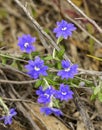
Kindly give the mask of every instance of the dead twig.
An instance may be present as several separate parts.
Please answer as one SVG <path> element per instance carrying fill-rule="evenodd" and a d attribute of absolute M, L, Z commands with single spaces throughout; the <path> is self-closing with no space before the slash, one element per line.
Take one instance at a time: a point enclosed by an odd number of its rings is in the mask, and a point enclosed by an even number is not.
<path fill-rule="evenodd" d="M 97 43 L 102 46 L 102 43 L 97 39 L 93 36 L 87 31 L 78 23 L 69 16 L 65 14 L 64 14 L 66 18 L 67 18 L 72 22 L 79 28 L 81 29 L 79 30 L 82 30 L 85 34 L 86 32 L 87 36 L 89 36 L 91 38 Z"/>
<path fill-rule="evenodd" d="M 15 57 L 11 55 L 4 54 L 0 52 L 0 56 L 3 57 L 4 57 L 15 60 L 27 63 L 29 62 L 23 59 L 21 59 L 17 57 Z"/>
<path fill-rule="evenodd" d="M 27 84 L 34 83 L 38 80 L 34 80 L 24 81 L 18 81 L 6 80 L 0 80 L 0 83 L 7 84 L 5 83 L 16 84 L 20 84 L 18 85 L 23 84 Z"/>
<path fill-rule="evenodd" d="M 9 71 L 12 72 L 13 72 L 24 75 L 25 76 L 30 78 L 30 76 L 23 72 L 17 69 L 12 67 L 9 65 L 2 65 L 2 63 L 0 63 L 0 69 Z M 13 71 L 11 71 L 11 70 L 12 70 Z"/>
<path fill-rule="evenodd" d="M 96 76 L 94 75 L 98 76 L 102 76 L 102 72 L 98 71 L 90 70 L 85 70 L 80 68 L 77 70 L 81 71 L 77 74 L 80 75 L 84 75 L 82 74 L 87 75 L 91 75 Z"/>
<path fill-rule="evenodd" d="M 82 103 L 78 94 L 76 90 L 74 88 L 74 101 L 77 107 L 78 111 L 79 111 L 84 123 L 87 130 L 95 130 L 93 125 L 90 119 L 88 114 L 85 109 L 85 107 Z"/>
<path fill-rule="evenodd" d="M 102 33 L 102 29 L 98 26 L 96 22 L 90 18 L 81 10 L 70 0 L 67 0 L 68 3 L 75 9 L 83 16 L 92 24 L 96 27 L 99 32 Z"/>
<path fill-rule="evenodd" d="M 29 113 L 30 112 L 32 113 L 34 117 L 36 117 L 37 120 L 40 121 L 45 129 L 46 130 L 48 130 L 44 122 L 43 123 L 43 119 L 42 121 L 38 116 L 34 111 L 35 110 L 33 110 L 28 106 L 30 105 L 28 105 L 24 102 L 23 101 L 21 105 L 20 103 L 18 101 L 17 104 L 19 103 L 20 105 L 21 107 L 22 106 L 22 109 L 21 110 L 22 112 L 24 115 L 25 116 L 28 118 L 33 126 L 33 128 L 36 128 L 33 130 L 41 130 L 39 126 L 33 121 Z M 12 96 L 10 97 L 17 98 L 21 98 L 19 94 L 18 95 L 17 91 L 14 91 L 16 90 L 12 87 L 11 86 L 12 92 L 8 93 Z M 28 114 L 24 114 L 26 113 L 22 111 L 22 110 L 25 109 L 27 113 Z M 19 105 L 18 105 L 16 106 L 20 106 Z M 28 110 L 29 112 L 27 112 Z M 20 107 L 19 107 L 19 108 L 20 108 Z"/>
<path fill-rule="evenodd" d="M 21 102 L 16 102 L 16 104 L 19 110 L 23 113 L 24 117 L 26 117 L 29 121 L 31 125 L 33 128 L 33 130 L 41 130 L 38 126 L 33 120 L 28 112 L 25 108 L 27 108 L 23 105 L 24 103 L 25 102 L 19 103 Z M 17 98 L 21 98 L 19 97 L 14 93 L 16 92 L 15 89 L 14 89 L 12 84 L 9 84 L 9 86 L 11 90 L 12 91 L 8 91 L 8 92 L 10 96 L 10 97 L 14 99 L 15 98 L 16 99 Z M 2 75 L 5 80 L 8 80 L 4 72 L 2 70 Z M 30 108 L 30 110 L 31 110 L 31 109 Z"/>
<path fill-rule="evenodd" d="M 18 98 L 7 98 L 3 97 L 1 98 L 5 101 L 17 102 L 21 102 L 30 103 L 35 105 L 39 105 L 40 107 L 40 104 L 36 103 L 35 102 L 28 99 L 29 100 Z"/>
<path fill-rule="evenodd" d="M 24 5 L 18 0 L 14 0 L 18 5 L 18 6 L 22 8 L 28 17 L 31 21 L 33 23 L 34 27 L 38 33 L 41 32 L 41 35 L 45 36 L 45 38 L 47 38 L 52 44 L 56 49 L 57 50 L 59 50 L 59 48 L 49 35 L 44 31 L 43 30 L 43 29 L 34 18 L 33 19 L 30 13 Z"/>

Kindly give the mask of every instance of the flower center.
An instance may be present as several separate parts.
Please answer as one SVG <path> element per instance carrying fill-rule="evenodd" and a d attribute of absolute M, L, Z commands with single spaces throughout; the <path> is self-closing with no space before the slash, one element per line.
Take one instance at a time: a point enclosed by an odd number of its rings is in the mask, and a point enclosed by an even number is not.
<path fill-rule="evenodd" d="M 71 68 L 66 68 L 65 70 L 67 73 L 70 69 Z"/>
<path fill-rule="evenodd" d="M 49 98 L 49 95 L 45 93 L 44 95 L 48 98 Z"/>
<path fill-rule="evenodd" d="M 24 46 L 26 49 L 29 45 L 29 43 L 25 43 Z"/>
<path fill-rule="evenodd" d="M 64 27 L 63 26 L 62 31 L 65 31 L 67 28 L 68 27 Z"/>
<path fill-rule="evenodd" d="M 62 95 L 66 95 L 66 92 L 62 92 Z"/>
<path fill-rule="evenodd" d="M 35 66 L 34 69 L 34 70 L 39 71 L 41 69 Z"/>

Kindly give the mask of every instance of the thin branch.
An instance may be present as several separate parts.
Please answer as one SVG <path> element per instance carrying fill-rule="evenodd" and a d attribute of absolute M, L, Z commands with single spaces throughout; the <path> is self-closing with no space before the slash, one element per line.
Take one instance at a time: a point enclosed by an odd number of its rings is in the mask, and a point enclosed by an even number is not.
<path fill-rule="evenodd" d="M 12 98 L 8 98 L 2 97 L 2 99 L 6 101 L 19 102 L 24 102 L 36 104 L 38 105 L 38 103 L 34 103 L 33 101 L 29 100 L 20 99 Z"/>
<path fill-rule="evenodd" d="M 44 31 L 43 30 L 43 29 L 34 18 L 32 18 L 31 14 L 29 12 L 23 4 L 18 0 L 14 0 L 19 6 L 20 7 L 23 9 L 26 14 L 33 24 L 37 32 L 41 32 L 43 35 L 43 37 L 44 35 L 46 39 L 47 38 L 52 44 L 56 49 L 57 50 L 59 50 L 59 48 L 49 35 Z"/>
<path fill-rule="evenodd" d="M 83 16 L 92 24 L 96 27 L 99 32 L 102 33 L 102 30 L 95 21 L 90 18 L 81 10 L 70 0 L 67 0 L 68 3 L 73 7 Z"/>
<path fill-rule="evenodd" d="M 24 114 L 25 117 L 28 118 L 32 125 L 34 129 L 34 130 L 41 130 L 37 123 L 35 122 L 36 121 L 31 118 L 31 114 L 33 115 L 38 121 L 41 122 L 45 130 L 48 130 L 43 120 L 40 118 L 39 117 L 34 110 L 31 109 L 31 107 L 26 103 L 25 102 L 22 102 L 22 104 L 19 103 L 19 102 L 17 102 L 17 106 L 20 109 L 20 111 L 22 111 L 23 114 Z M 19 94 L 13 87 L 11 87 L 12 91 L 11 93 L 9 92 L 10 96 L 13 98 L 21 98 L 21 96 Z M 27 113 L 25 113 L 25 111 L 22 110 L 26 110 Z M 23 107 L 21 108 L 21 107 Z M 29 113 L 29 112 L 31 112 Z M 30 114 L 30 113 L 32 113 Z M 27 111 L 28 111 L 28 112 Z"/>
<path fill-rule="evenodd" d="M 35 102 L 28 99 L 28 100 L 20 98 L 8 98 L 2 97 L 2 99 L 6 101 L 19 102 L 24 102 L 33 104 L 38 106 L 42 106 L 41 105 Z"/>
<path fill-rule="evenodd" d="M 41 130 L 39 127 L 31 117 L 30 114 L 29 114 L 27 109 L 26 109 L 24 105 L 21 105 L 25 103 L 24 102 L 20 103 L 21 102 L 16 102 L 17 106 L 22 113 L 23 113 L 24 117 L 26 117 L 31 125 L 32 126 L 32 130 Z M 12 91 L 16 89 L 14 89 L 12 84 L 9 84 L 9 86 L 11 89 L 11 91 L 8 91 L 8 93 L 10 96 L 10 97 L 14 99 L 15 98 L 22 98 L 16 95 L 19 93 L 15 94 L 15 91 Z M 5 74 L 6 73 L 2 72 L 2 76 L 5 80 L 9 80 L 8 79 Z M 1 88 L 2 88 L 2 87 L 1 86 Z M 7 92 L 6 91 L 6 93 L 7 93 Z"/>
<path fill-rule="evenodd" d="M 7 84 L 5 83 L 14 84 L 20 84 L 18 85 L 23 84 L 27 84 L 34 83 L 38 80 L 34 80 L 24 81 L 18 81 L 6 80 L 0 80 L 0 83 Z"/>
<path fill-rule="evenodd" d="M 28 63 L 28 61 L 15 57 L 14 57 L 10 55 L 4 54 L 0 52 L 0 56 L 3 57 L 9 58 L 12 59 L 19 61 L 21 61 L 27 63 Z"/>
<path fill-rule="evenodd" d="M 77 70 L 81 71 L 77 74 L 80 75 L 84 74 L 88 75 L 86 74 L 91 75 L 93 75 L 96 76 L 94 75 L 98 76 L 102 76 L 102 72 L 98 71 L 90 70 L 85 70 L 80 68 Z"/>
<path fill-rule="evenodd" d="M 64 14 L 66 18 L 67 18 L 72 22 L 78 27 L 85 33 L 88 35 L 86 36 L 89 36 L 91 38 L 97 43 L 102 46 L 102 43 L 97 39 L 93 36 L 87 31 L 79 24 L 74 20 L 70 17 L 68 15 Z"/>
<path fill-rule="evenodd" d="M 83 105 L 77 92 L 75 88 L 74 91 L 74 101 L 77 107 L 78 111 L 79 111 L 81 116 L 86 128 L 86 130 L 95 130 L 93 125 L 87 112 L 84 105 Z"/>
<path fill-rule="evenodd" d="M 7 72 L 9 70 L 11 72 L 15 72 L 15 74 L 18 73 L 30 78 L 30 76 L 23 72 L 19 70 L 18 69 L 6 64 L 4 66 L 1 62 L 0 64 L 0 69 L 5 70 L 6 68 Z"/>

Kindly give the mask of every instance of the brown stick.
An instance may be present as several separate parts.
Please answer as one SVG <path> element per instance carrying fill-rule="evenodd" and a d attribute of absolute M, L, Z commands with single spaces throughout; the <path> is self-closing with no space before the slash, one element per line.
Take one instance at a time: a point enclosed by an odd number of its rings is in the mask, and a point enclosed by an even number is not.
<path fill-rule="evenodd" d="M 92 24 L 96 27 L 99 32 L 102 33 L 102 29 L 98 26 L 96 22 L 90 18 L 81 10 L 70 0 L 67 0 L 68 3 L 73 7 L 83 16 Z"/>
<path fill-rule="evenodd" d="M 85 107 L 82 103 L 78 94 L 76 90 L 74 88 L 74 101 L 76 105 L 78 110 L 80 113 L 82 119 L 84 123 L 87 130 L 95 130 L 93 125 L 90 119 L 88 114 L 85 109 Z"/>
<path fill-rule="evenodd" d="M 2 80 L 4 79 L 0 80 L 0 83 L 7 84 L 5 83 L 16 84 L 27 84 L 34 83 L 38 80 L 34 80 L 24 81 L 18 81 L 6 80 Z"/>

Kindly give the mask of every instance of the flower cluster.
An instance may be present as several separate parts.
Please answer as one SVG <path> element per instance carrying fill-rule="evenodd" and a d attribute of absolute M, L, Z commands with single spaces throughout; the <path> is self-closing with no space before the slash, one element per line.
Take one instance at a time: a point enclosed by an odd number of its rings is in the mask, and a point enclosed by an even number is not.
<path fill-rule="evenodd" d="M 63 101 L 67 101 L 73 98 L 73 94 L 74 94 L 70 88 L 67 84 L 60 84 L 59 88 L 57 90 L 53 87 L 48 84 L 47 83 L 47 87 L 46 84 L 44 87 L 42 86 L 39 87 L 39 90 L 36 91 L 36 93 L 38 96 L 38 103 L 40 103 L 44 105 L 45 106 L 41 108 L 41 112 L 47 114 L 45 115 L 49 115 L 53 113 L 54 115 L 59 116 L 63 114 L 62 111 L 55 107 L 54 102 L 58 100 Z M 33 60 L 29 60 L 27 65 L 25 67 L 27 71 L 27 74 L 31 76 L 34 79 L 42 78 L 42 80 L 44 76 L 48 76 L 47 72 L 48 68 L 49 67 L 45 65 L 43 60 L 39 57 L 38 56 Z M 68 23 L 67 21 L 63 20 L 59 22 L 57 22 L 57 26 L 58 27 L 54 28 L 53 32 L 56 33 L 56 36 L 59 40 L 59 38 L 66 39 L 70 36 L 71 36 L 73 31 L 77 29 L 76 28 L 72 23 Z M 62 60 L 61 62 L 62 66 L 62 69 L 58 71 L 57 76 L 61 77 L 61 79 L 65 79 L 68 80 L 69 78 L 73 78 L 78 72 L 78 65 L 76 64 L 71 65 L 70 61 L 66 60 Z M 35 51 L 35 46 L 34 48 L 33 44 L 36 40 L 36 38 L 31 36 L 32 35 L 25 35 L 25 34 L 21 37 L 19 37 L 18 41 L 18 45 L 22 51 L 30 54 L 31 52 Z M 9 124 L 11 123 L 10 121 Z M 5 117 L 4 118 L 5 120 Z"/>
<path fill-rule="evenodd" d="M 4 123 L 5 125 L 10 124 L 8 125 L 12 124 L 12 119 L 17 113 L 14 108 L 11 108 L 7 114 L 8 115 L 4 115 L 4 116 L 0 118 L 0 120 L 4 120 Z"/>
<path fill-rule="evenodd" d="M 30 75 L 32 78 L 36 79 L 40 77 L 40 75 L 47 76 L 48 75 L 46 71 L 48 70 L 48 66 L 46 66 L 44 65 L 44 61 L 39 58 L 41 57 L 36 57 L 34 61 L 32 60 L 27 61 L 29 62 L 28 65 L 25 66 L 25 68 L 29 71 L 27 72 L 29 76 Z M 71 78 L 75 77 L 73 76 L 78 73 L 78 65 L 76 64 L 71 65 L 70 61 L 66 60 L 62 60 L 62 66 L 63 70 L 58 70 L 60 71 L 56 74 L 59 76 L 63 79 L 65 78 L 66 79 Z"/>
<path fill-rule="evenodd" d="M 47 114 L 45 115 L 49 115 L 53 113 L 53 114 L 58 115 L 62 115 L 62 113 L 59 109 L 55 108 L 53 108 L 53 98 L 54 100 L 56 99 L 60 99 L 58 100 L 65 101 L 63 100 L 67 101 L 68 101 L 68 100 L 73 98 L 73 93 L 70 89 L 68 85 L 61 84 L 59 90 L 55 90 L 52 86 L 50 86 L 46 89 L 44 91 L 42 86 L 39 88 L 40 89 L 36 91 L 36 93 L 39 97 L 38 98 L 38 102 L 42 104 L 47 105 L 47 107 L 45 107 L 41 108 L 41 112 Z"/>

